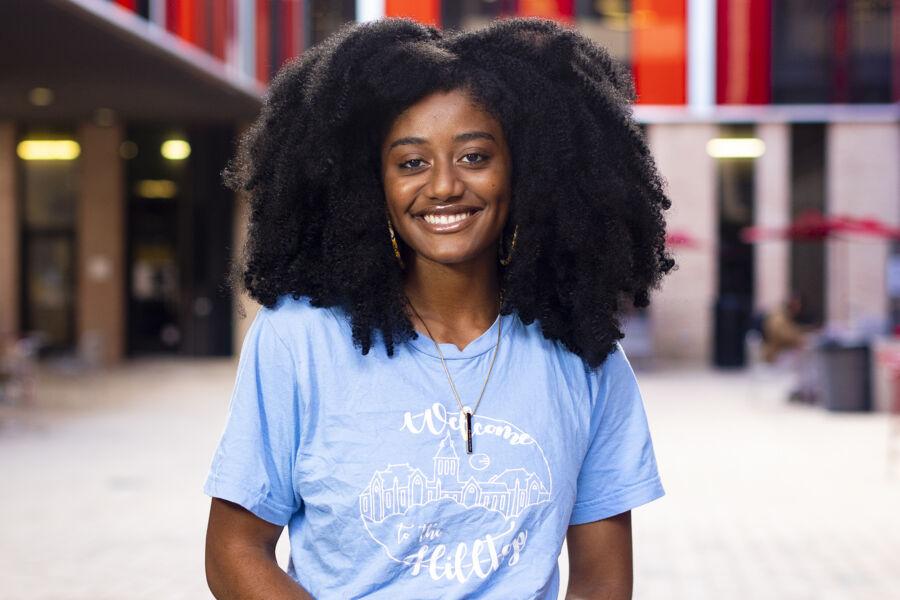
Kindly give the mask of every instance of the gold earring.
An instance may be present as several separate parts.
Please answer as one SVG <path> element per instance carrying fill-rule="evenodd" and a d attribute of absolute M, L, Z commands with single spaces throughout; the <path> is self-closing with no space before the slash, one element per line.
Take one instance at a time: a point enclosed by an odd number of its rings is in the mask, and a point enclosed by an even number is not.
<path fill-rule="evenodd" d="M 510 246 L 509 252 L 505 258 L 500 255 L 500 264 L 505 267 L 509 265 L 511 261 L 512 257 L 516 244 L 517 239 L 518 225 L 516 224 Z M 502 250 L 502 240 L 501 242 L 501 246 L 500 250 Z"/>
<path fill-rule="evenodd" d="M 394 231 L 391 224 L 390 219 L 388 219 L 387 223 L 392 246 L 393 252 L 398 263 L 401 269 L 405 268 Z"/>

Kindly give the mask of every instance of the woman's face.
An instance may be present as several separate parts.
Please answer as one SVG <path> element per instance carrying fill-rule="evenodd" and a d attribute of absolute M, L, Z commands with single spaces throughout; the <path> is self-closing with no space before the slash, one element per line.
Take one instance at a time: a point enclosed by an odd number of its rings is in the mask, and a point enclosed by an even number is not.
<path fill-rule="evenodd" d="M 465 92 L 456 91 L 432 93 L 396 117 L 381 146 L 382 177 L 389 215 L 396 233 L 420 258 L 444 264 L 466 263 L 493 252 L 492 260 L 496 260 L 497 244 L 509 213 L 511 160 L 500 122 L 476 106 Z"/>

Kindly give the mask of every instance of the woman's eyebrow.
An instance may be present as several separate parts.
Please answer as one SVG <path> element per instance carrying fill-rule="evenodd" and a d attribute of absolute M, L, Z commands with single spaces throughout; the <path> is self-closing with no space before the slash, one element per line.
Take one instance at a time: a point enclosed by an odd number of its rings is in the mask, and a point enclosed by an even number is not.
<path fill-rule="evenodd" d="M 454 137 L 454 141 L 469 141 L 475 139 L 485 139 L 497 142 L 495 138 L 491 133 L 484 131 L 471 131 L 458 134 Z M 389 146 L 388 150 L 392 149 L 397 146 L 404 145 L 420 145 L 428 143 L 427 138 L 415 137 L 403 137 L 393 141 Z"/>
<path fill-rule="evenodd" d="M 454 141 L 469 141 L 475 139 L 486 139 L 492 141 L 496 141 L 493 135 L 488 132 L 484 131 L 471 131 L 459 134 L 454 137 Z"/>
<path fill-rule="evenodd" d="M 425 138 L 417 137 L 404 137 L 393 141 L 390 145 L 388 149 L 389 150 L 401 145 L 419 145 L 427 143 L 427 141 Z"/>

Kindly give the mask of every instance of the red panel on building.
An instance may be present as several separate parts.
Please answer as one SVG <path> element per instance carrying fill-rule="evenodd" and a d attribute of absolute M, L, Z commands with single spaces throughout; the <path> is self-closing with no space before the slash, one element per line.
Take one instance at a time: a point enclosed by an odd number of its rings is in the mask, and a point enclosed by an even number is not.
<path fill-rule="evenodd" d="M 770 58 L 771 54 L 771 0 L 717 0 L 716 67 L 716 95 L 718 104 L 765 104 L 770 102 L 771 88 Z"/>
<path fill-rule="evenodd" d="M 221 60 L 225 60 L 226 54 L 226 41 L 228 37 L 228 23 L 233 6 L 232 2 L 228 2 L 218 6 L 214 3 L 210 10 L 211 14 L 210 16 L 209 49 L 212 54 Z"/>
<path fill-rule="evenodd" d="M 385 16 L 392 17 L 408 17 L 425 24 L 437 27 L 441 27 L 441 0 L 385 0 Z"/>
<path fill-rule="evenodd" d="M 210 24 L 211 16 L 214 11 L 213 6 L 213 0 L 195 0 L 194 9 L 195 35 L 196 45 L 210 52 L 212 48 L 211 29 Z"/>
<path fill-rule="evenodd" d="M 299 22 L 301 9 L 299 0 L 284 0 L 278 25 L 281 31 L 280 40 L 280 48 L 279 65 L 296 56 L 299 52 Z"/>
<path fill-rule="evenodd" d="M 633 0 L 632 55 L 634 77 L 639 104 L 684 104 L 686 100 L 686 47 L 687 41 L 686 0 Z"/>
<path fill-rule="evenodd" d="M 180 19 L 181 13 L 180 4 L 181 0 L 166 0 L 166 9 L 165 13 L 166 29 L 170 32 L 176 35 L 179 35 L 180 27 Z"/>
<path fill-rule="evenodd" d="M 136 0 L 115 0 L 116 4 L 132 11 L 136 10 Z"/>
<path fill-rule="evenodd" d="M 256 14 L 255 18 L 256 32 L 256 78 L 263 83 L 268 83 L 270 76 L 270 18 L 271 20 L 270 0 L 256 0 Z"/>
<path fill-rule="evenodd" d="M 574 4 L 573 0 L 519 0 L 517 14 L 518 16 L 547 18 L 567 23 L 572 21 L 573 16 Z"/>
<path fill-rule="evenodd" d="M 851 66 L 850 45 L 850 27 L 847 0 L 833 0 L 834 21 L 832 38 L 834 55 L 833 62 L 833 81 L 831 101 L 837 103 L 847 103 L 850 99 L 850 70 Z"/>
<path fill-rule="evenodd" d="M 198 42 L 198 32 L 196 18 L 197 14 L 196 5 L 198 0 L 179 0 L 179 7 L 180 9 L 179 22 L 180 29 L 177 34 L 184 39 L 196 45 Z"/>

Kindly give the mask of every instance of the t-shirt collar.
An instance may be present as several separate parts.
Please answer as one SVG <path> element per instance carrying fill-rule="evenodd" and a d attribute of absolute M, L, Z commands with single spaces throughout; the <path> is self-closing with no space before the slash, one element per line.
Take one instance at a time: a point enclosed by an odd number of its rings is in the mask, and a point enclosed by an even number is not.
<path fill-rule="evenodd" d="M 497 342 L 498 329 L 502 318 L 501 344 L 505 341 L 515 325 L 515 313 L 504 315 L 499 315 L 490 327 L 475 339 L 470 341 L 462 351 L 454 343 L 439 343 L 440 349 L 446 360 L 472 358 L 493 350 Z M 433 341 L 427 334 L 417 331 L 418 337 L 407 342 L 418 351 L 435 358 L 440 358 Z"/>

